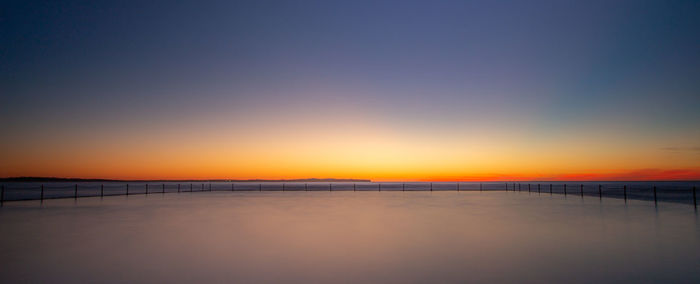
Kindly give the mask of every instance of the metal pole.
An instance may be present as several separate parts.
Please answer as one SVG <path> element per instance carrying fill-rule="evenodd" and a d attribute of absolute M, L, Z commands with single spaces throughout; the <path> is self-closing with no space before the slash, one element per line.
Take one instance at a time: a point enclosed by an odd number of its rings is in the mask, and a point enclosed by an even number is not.
<path fill-rule="evenodd" d="M 582 197 L 583 195 L 583 184 L 581 184 L 580 187 L 580 193 Z"/>
<path fill-rule="evenodd" d="M 693 196 L 694 206 L 697 211 L 697 206 L 696 191 L 696 186 L 693 186 Z"/>
<path fill-rule="evenodd" d="M 129 195 L 129 184 L 126 184 L 126 195 Z"/>
<path fill-rule="evenodd" d="M 353 191 L 356 191 L 356 185 L 357 184 L 353 183 Z"/>
<path fill-rule="evenodd" d="M 104 186 L 105 185 L 101 184 L 101 197 L 105 196 L 104 195 Z"/>
<path fill-rule="evenodd" d="M 162 184 L 162 194 L 166 193 L 165 192 L 165 184 Z"/>
<path fill-rule="evenodd" d="M 194 191 L 193 190 L 193 186 L 191 182 L 190 187 L 190 192 Z"/>
<path fill-rule="evenodd" d="M 602 185 L 599 184 L 599 188 L 598 186 L 599 192 L 599 196 L 602 200 Z"/>
<path fill-rule="evenodd" d="M 4 198 L 5 186 L 4 183 L 1 187 L 0 194 L 0 204 L 4 203 Z"/>
<path fill-rule="evenodd" d="M 531 192 L 531 186 L 532 185 L 528 184 L 528 192 Z"/>
<path fill-rule="evenodd" d="M 550 185 L 550 195 L 553 193 L 552 188 L 553 187 L 551 183 Z"/>
<path fill-rule="evenodd" d="M 43 201 L 44 197 L 44 186 L 42 183 L 41 187 L 41 191 L 40 200 Z"/>
<path fill-rule="evenodd" d="M 76 200 L 78 196 L 77 190 L 78 192 L 78 186 L 79 185 L 75 184 L 74 197 Z"/>
<path fill-rule="evenodd" d="M 434 184 L 430 183 L 430 191 L 433 191 L 433 185 Z"/>
<path fill-rule="evenodd" d="M 653 188 L 653 192 L 654 196 L 655 206 L 657 205 L 657 196 L 656 187 L 654 184 Z"/>
<path fill-rule="evenodd" d="M 624 184 L 623 189 L 624 200 L 627 201 L 627 186 L 625 185 Z"/>
<path fill-rule="evenodd" d="M 564 184 L 564 195 L 568 194 L 567 193 L 567 186 L 568 185 Z"/>

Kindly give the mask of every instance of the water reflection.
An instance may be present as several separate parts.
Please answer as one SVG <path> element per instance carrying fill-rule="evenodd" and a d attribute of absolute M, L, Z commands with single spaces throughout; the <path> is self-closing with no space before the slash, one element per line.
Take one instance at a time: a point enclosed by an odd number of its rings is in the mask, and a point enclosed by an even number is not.
<path fill-rule="evenodd" d="M 603 202 L 588 202 L 559 195 L 542 196 L 520 192 L 384 192 L 215 192 L 121 196 L 72 200 L 54 200 L 11 203 L 0 209 L 0 258 L 5 282 L 35 281 L 50 282 L 456 282 L 617 282 L 622 280 L 640 282 L 692 282 L 700 279 L 697 266 L 700 261 L 700 227 L 696 214 L 684 204 L 661 203 L 655 208 L 651 201 L 607 199 Z"/>

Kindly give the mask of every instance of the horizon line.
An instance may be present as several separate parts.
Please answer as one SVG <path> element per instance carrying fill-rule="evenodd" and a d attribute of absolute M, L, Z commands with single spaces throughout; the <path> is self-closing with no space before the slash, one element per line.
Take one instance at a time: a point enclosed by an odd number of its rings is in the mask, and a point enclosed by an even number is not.
<path fill-rule="evenodd" d="M 403 180 L 395 180 L 373 181 L 372 179 L 352 178 L 308 178 L 286 179 L 244 179 L 210 178 L 188 179 L 125 179 L 103 178 L 87 178 L 65 177 L 16 176 L 15 176 L 13 177 L 0 177 L 0 181 L 7 182 L 16 182 L 61 181 L 90 182 L 104 181 L 105 182 L 204 182 L 366 182 L 377 183 L 416 182 L 446 182 L 457 183 L 462 182 L 466 183 L 481 182 L 700 182 L 700 179 L 661 179 L 657 180 L 635 179 L 622 179 L 618 180 L 612 179 L 603 179 L 599 180 L 595 179 L 551 180 L 508 179 L 481 179 L 483 180 L 471 179 L 460 180 L 452 179 L 433 179 L 413 180 L 409 179 Z"/>

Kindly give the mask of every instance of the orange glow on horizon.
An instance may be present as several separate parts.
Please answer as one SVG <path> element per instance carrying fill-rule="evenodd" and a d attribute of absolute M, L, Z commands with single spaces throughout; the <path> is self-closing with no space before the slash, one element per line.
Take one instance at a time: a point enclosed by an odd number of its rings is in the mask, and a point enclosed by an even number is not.
<path fill-rule="evenodd" d="M 454 182 L 461 181 L 467 182 L 472 181 L 693 181 L 700 180 L 700 169 L 677 169 L 671 170 L 649 169 L 639 169 L 641 170 L 609 173 L 586 173 L 564 174 L 549 176 L 502 175 L 488 175 L 461 177 L 435 178 L 419 179 L 415 181 L 450 181 Z"/>
<path fill-rule="evenodd" d="M 302 179 L 308 178 L 369 179 L 375 181 L 428 181 L 623 180 L 700 180 L 700 152 L 684 141 L 700 141 L 700 136 L 680 137 L 674 142 L 646 133 L 624 136 L 614 127 L 593 130 L 581 126 L 547 135 L 537 135 L 516 127 L 497 128 L 479 124 L 459 131 L 444 128 L 405 126 L 373 120 L 373 116 L 352 114 L 323 117 L 314 116 L 290 117 L 286 120 L 259 118 L 256 124 L 224 123 L 218 121 L 239 121 L 233 118 L 217 120 L 217 124 L 201 124 L 173 123 L 152 128 L 135 126 L 118 131 L 75 131 L 68 134 L 56 133 L 48 140 L 40 136 L 8 137 L 0 142 L 0 177 L 26 176 L 122 179 Z M 578 136 L 582 132 L 598 134 L 589 136 Z M 669 149 L 668 144 L 681 146 Z"/>
<path fill-rule="evenodd" d="M 416 177 L 401 177 L 397 175 L 382 177 L 338 175 L 322 176 L 309 175 L 289 176 L 280 175 L 246 176 L 208 175 L 203 173 L 199 175 L 101 175 L 34 175 L 30 174 L 22 175 L 2 176 L 6 177 L 44 177 L 98 179 L 131 180 L 278 180 L 321 179 L 355 179 L 370 180 L 376 182 L 396 182 L 400 181 L 415 182 L 469 182 L 522 181 L 691 181 L 700 180 L 700 169 L 677 169 L 671 170 L 649 169 L 639 169 L 641 170 L 604 173 L 583 173 L 563 174 L 548 176 L 541 176 L 489 174 L 454 176 Z"/>

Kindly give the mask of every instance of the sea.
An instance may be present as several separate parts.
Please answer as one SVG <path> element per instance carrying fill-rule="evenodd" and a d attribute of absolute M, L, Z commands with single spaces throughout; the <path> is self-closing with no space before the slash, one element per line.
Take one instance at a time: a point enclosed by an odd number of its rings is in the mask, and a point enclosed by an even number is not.
<path fill-rule="evenodd" d="M 580 183 L 510 182 L 506 192 L 504 183 L 459 183 L 432 183 L 405 183 L 369 183 L 233 183 L 222 182 L 212 183 L 191 183 L 180 183 L 180 193 L 177 183 L 148 183 L 149 194 L 145 194 L 145 183 L 131 183 L 129 196 L 122 193 L 123 183 L 79 183 L 76 199 L 74 183 L 44 184 L 44 199 L 28 198 L 38 184 L 5 184 L 6 200 L 0 208 L 0 281 L 6 283 L 433 283 L 700 283 L 700 219 L 692 197 L 692 183 L 584 183 L 582 195 Z"/>

